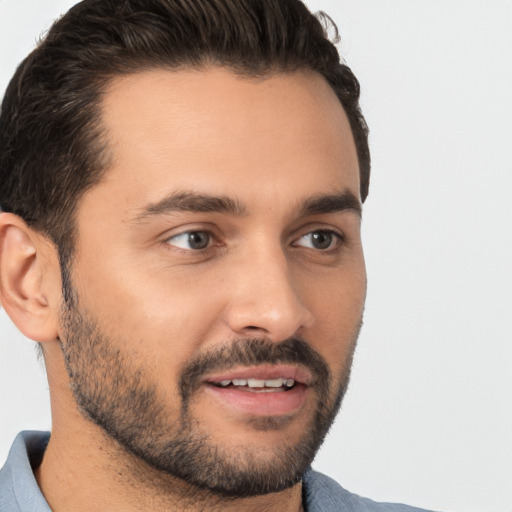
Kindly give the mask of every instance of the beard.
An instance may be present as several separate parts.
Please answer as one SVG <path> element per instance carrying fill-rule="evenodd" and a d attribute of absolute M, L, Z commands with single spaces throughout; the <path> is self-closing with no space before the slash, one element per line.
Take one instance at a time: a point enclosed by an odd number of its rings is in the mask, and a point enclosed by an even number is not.
<path fill-rule="evenodd" d="M 164 475 L 180 479 L 198 490 L 207 491 L 221 497 L 240 498 L 278 492 L 298 484 L 313 460 L 337 414 L 348 385 L 351 365 L 359 328 L 352 336 L 348 353 L 342 369 L 337 375 L 333 375 L 325 359 L 301 338 L 293 337 L 278 343 L 256 338 L 243 338 L 197 353 L 182 366 L 176 394 L 165 401 L 147 367 L 125 349 L 121 340 L 107 335 L 87 312 L 79 308 L 77 293 L 68 289 L 65 295 L 69 300 L 62 309 L 62 321 L 65 337 L 62 346 L 66 367 L 74 397 L 83 415 L 104 430 L 108 436 L 129 453 Z M 230 369 L 240 365 L 277 364 L 301 364 L 310 370 L 314 378 L 310 389 L 314 394 L 315 408 L 296 443 L 280 442 L 266 448 L 255 444 L 249 446 L 215 442 L 208 430 L 208 425 L 196 419 L 191 408 L 207 372 Z M 274 431 L 285 428 L 292 419 L 288 417 L 249 417 L 245 422 L 247 428 L 259 431 Z"/>

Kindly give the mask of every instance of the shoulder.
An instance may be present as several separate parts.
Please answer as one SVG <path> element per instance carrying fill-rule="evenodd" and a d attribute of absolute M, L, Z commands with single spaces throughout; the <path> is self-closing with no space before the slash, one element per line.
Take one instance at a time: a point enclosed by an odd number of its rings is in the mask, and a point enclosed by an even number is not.
<path fill-rule="evenodd" d="M 32 468 L 39 465 L 49 440 L 49 433 L 43 432 L 27 431 L 19 434 L 13 444 L 4 467 L 0 471 L 0 512 L 51 512 L 36 482 Z"/>
<path fill-rule="evenodd" d="M 304 502 L 306 506 L 306 512 L 403 512 L 428 512 L 424 510 L 402 504 L 384 503 L 379 503 L 352 493 L 343 488 L 334 480 L 320 473 L 310 470 L 304 476 L 303 484 Z"/>

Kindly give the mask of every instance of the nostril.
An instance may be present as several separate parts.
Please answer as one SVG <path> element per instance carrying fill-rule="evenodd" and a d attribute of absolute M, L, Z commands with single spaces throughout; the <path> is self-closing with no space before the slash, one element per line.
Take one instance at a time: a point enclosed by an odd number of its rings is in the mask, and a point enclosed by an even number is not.
<path fill-rule="evenodd" d="M 245 326 L 242 330 L 245 335 L 251 337 L 251 336 L 255 336 L 259 337 L 268 335 L 269 331 L 263 327 L 259 326 L 251 325 L 247 325 L 249 326 Z"/>

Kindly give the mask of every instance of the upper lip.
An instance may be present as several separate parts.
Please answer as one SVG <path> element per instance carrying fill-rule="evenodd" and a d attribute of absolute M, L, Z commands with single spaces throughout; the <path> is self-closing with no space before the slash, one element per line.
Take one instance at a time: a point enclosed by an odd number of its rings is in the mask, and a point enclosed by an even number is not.
<path fill-rule="evenodd" d="M 280 378 L 289 379 L 294 379 L 296 383 L 300 383 L 306 385 L 310 385 L 313 381 L 311 372 L 302 365 L 284 364 L 272 365 L 266 364 L 261 365 L 238 367 L 232 369 L 221 371 L 207 375 L 204 380 L 206 382 L 217 383 L 225 380 L 242 379 L 246 379 L 271 380 Z"/>

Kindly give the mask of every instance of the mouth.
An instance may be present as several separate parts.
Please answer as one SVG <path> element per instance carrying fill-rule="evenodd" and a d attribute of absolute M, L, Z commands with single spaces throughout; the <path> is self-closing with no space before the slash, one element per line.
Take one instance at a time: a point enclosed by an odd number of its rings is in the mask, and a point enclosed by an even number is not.
<path fill-rule="evenodd" d="M 209 376 L 204 380 L 205 388 L 221 406 L 245 415 L 265 417 L 288 415 L 296 412 L 304 406 L 308 394 L 308 390 L 313 382 L 311 373 L 303 367 L 288 365 L 277 365 L 273 366 L 264 366 L 244 367 Z"/>

